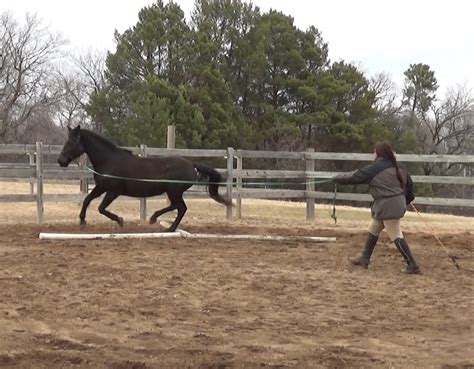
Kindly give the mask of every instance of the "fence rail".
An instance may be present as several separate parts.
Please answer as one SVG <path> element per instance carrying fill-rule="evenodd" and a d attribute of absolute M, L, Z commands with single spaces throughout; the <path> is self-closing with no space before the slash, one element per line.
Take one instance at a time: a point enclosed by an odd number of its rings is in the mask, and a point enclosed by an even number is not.
<path fill-rule="evenodd" d="M 235 215 L 240 219 L 242 211 L 241 206 L 243 198 L 280 199 L 284 198 L 293 199 L 297 198 L 306 200 L 306 219 L 315 219 L 315 199 L 333 199 L 333 193 L 318 191 L 313 181 L 317 179 L 331 178 L 340 172 L 315 171 L 315 163 L 320 160 L 331 161 L 373 161 L 373 154 L 363 154 L 315 152 L 311 149 L 303 152 L 280 152 L 226 149 L 228 150 L 215 150 L 147 148 L 144 144 L 137 147 L 126 147 L 136 154 L 145 157 L 178 155 L 193 158 L 224 158 L 227 164 L 225 168 L 216 169 L 223 175 L 226 194 L 228 199 L 237 201 Z M 25 155 L 28 159 L 23 163 L 0 163 L 0 181 L 17 182 L 30 182 L 30 194 L 22 194 L 0 195 L 0 202 L 36 202 L 39 223 L 43 220 L 45 202 L 81 201 L 88 193 L 88 184 L 93 181 L 93 174 L 87 170 L 86 158 L 82 157 L 77 164 L 72 164 L 67 168 L 62 168 L 55 164 L 50 164 L 45 161 L 46 156 L 58 156 L 63 146 L 55 145 L 44 145 L 38 142 L 34 145 L 0 145 L 0 155 Z M 283 159 L 303 161 L 305 170 L 276 170 L 244 169 L 245 159 Z M 406 155 L 400 154 L 396 157 L 402 162 L 417 162 L 469 164 L 474 163 L 474 155 Z M 414 183 L 431 183 L 470 186 L 474 185 L 474 178 L 470 176 L 427 176 L 416 175 L 412 176 Z M 474 200 L 469 198 L 450 198 L 416 197 L 416 203 L 427 205 L 474 207 Z M 259 188 L 254 184 L 246 187 L 246 181 L 251 180 L 295 180 L 305 188 L 300 190 L 278 188 Z M 80 184 L 78 193 L 68 194 L 45 194 L 43 188 L 45 183 L 70 183 L 77 180 Z M 371 198 L 368 194 L 347 193 L 338 193 L 338 200 L 371 202 Z M 193 186 L 196 190 L 185 193 L 185 197 L 207 197 L 205 186 Z M 140 199 L 140 219 L 146 220 L 146 199 Z M 231 206 L 226 209 L 227 218 L 231 220 L 234 215 Z"/>

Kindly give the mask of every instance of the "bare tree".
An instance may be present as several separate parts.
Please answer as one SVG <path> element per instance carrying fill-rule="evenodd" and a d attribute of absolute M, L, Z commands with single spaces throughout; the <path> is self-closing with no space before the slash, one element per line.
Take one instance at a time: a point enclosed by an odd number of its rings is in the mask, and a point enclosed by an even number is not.
<path fill-rule="evenodd" d="M 93 92 L 97 92 L 104 86 L 105 82 L 104 72 L 105 68 L 105 59 L 104 54 L 96 50 L 96 51 L 89 50 L 88 52 L 79 56 L 75 58 L 75 63 L 79 70 L 82 74 L 84 82 L 87 88 L 89 93 Z"/>
<path fill-rule="evenodd" d="M 474 144 L 474 101 L 472 97 L 471 92 L 464 87 L 460 86 L 449 90 L 444 100 L 438 105 L 432 103 L 430 112 L 420 114 L 418 118 L 419 125 L 416 131 L 423 153 L 432 154 L 448 154 L 452 155 L 465 154 L 471 152 Z M 425 163 L 424 170 L 426 174 L 431 174 L 437 167 L 436 174 L 455 174 L 465 169 L 464 167 L 456 164 L 451 164 L 440 168 L 435 166 L 431 163 Z"/>
<path fill-rule="evenodd" d="M 369 89 L 375 94 L 374 103 L 376 109 L 384 115 L 393 115 L 398 113 L 401 111 L 402 105 L 396 101 L 400 99 L 399 98 L 397 88 L 395 83 L 391 79 L 389 75 L 385 73 L 379 73 L 370 78 L 369 83 Z"/>
<path fill-rule="evenodd" d="M 61 96 L 56 105 L 55 120 L 62 128 L 75 126 L 79 124 L 83 126 L 88 126 L 90 123 L 85 108 L 87 102 L 89 97 L 87 91 L 86 85 L 81 77 L 78 73 L 70 73 L 66 74 L 61 72 L 58 79 L 58 88 L 61 92 Z"/>
<path fill-rule="evenodd" d="M 61 49 L 65 42 L 61 36 L 50 32 L 36 16 L 27 15 L 23 25 L 16 22 L 9 13 L 5 12 L 0 15 L 0 141 L 4 142 L 9 139 L 15 139 L 21 127 L 25 128 L 28 119 L 38 110 L 55 104 L 59 96 L 59 92 L 52 88 L 54 84 L 53 61 L 62 56 Z"/>
<path fill-rule="evenodd" d="M 104 84 L 104 55 L 96 51 L 89 51 L 86 53 L 72 58 L 72 63 L 65 68 L 67 72 L 60 72 L 60 78 L 58 88 L 62 91 L 60 100 L 57 105 L 57 121 L 62 127 L 79 125 L 88 126 L 94 130 L 101 131 L 101 127 L 98 127 L 96 122 L 92 122 L 86 111 L 87 105 L 91 95 L 99 91 Z"/>
<path fill-rule="evenodd" d="M 407 118 L 403 111 L 403 105 L 400 91 L 389 75 L 385 73 L 378 73 L 369 79 L 369 88 L 374 94 L 374 104 L 378 114 L 376 120 L 388 128 L 393 132 L 395 141 L 403 141 L 403 136 L 407 128 Z"/>
<path fill-rule="evenodd" d="M 54 123 L 55 113 L 56 108 L 52 105 L 47 107 L 40 107 L 34 111 L 24 125 L 21 126 L 15 133 L 15 142 L 31 143 L 39 141 L 51 144 L 63 144 L 67 135 L 67 131 L 61 129 L 58 125 Z"/>
<path fill-rule="evenodd" d="M 418 131 L 424 148 L 423 152 L 431 154 L 441 153 L 448 154 L 459 154 L 464 153 L 467 146 L 472 138 L 472 131 L 473 125 L 472 116 L 474 107 L 471 92 L 463 87 L 449 90 L 444 100 L 438 105 L 432 104 L 430 114 L 426 113 L 419 116 L 420 128 Z"/>

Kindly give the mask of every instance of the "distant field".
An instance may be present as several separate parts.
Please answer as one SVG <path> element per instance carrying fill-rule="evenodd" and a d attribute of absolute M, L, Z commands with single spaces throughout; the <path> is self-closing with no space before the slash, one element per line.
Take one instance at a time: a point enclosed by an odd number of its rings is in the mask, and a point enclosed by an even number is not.
<path fill-rule="evenodd" d="M 336 226 L 331 218 L 332 206 L 324 204 L 316 204 L 316 219 L 313 223 L 305 221 L 305 202 L 300 202 L 244 199 L 242 209 L 242 219 L 233 221 L 236 225 L 240 224 L 251 226 L 294 226 L 312 228 L 315 224 L 319 227 L 365 228 L 370 220 L 370 213 L 367 207 L 357 208 L 342 206 L 337 206 L 338 221 Z M 225 214 L 225 208 L 210 199 L 187 199 L 188 211 L 183 220 L 182 226 L 190 225 L 221 222 L 226 223 Z M 433 230 L 445 232 L 472 232 L 474 228 L 474 218 L 439 214 L 423 214 L 423 218 Z M 1 203 L 0 223 L 36 223 L 36 203 Z M 81 204 L 72 202 L 51 203 L 47 202 L 45 206 L 45 223 L 77 223 Z M 123 216 L 126 222 L 139 223 L 139 200 L 130 200 L 124 201 L 119 198 L 110 206 L 110 210 Z M 30 188 L 29 183 L 16 183 L 0 182 L 0 194 L 29 194 Z M 404 229 L 411 232 L 416 231 L 427 232 L 424 224 L 415 213 L 409 212 L 404 219 Z M 47 194 L 70 193 L 78 193 L 79 185 L 46 184 L 43 191 Z M 111 223 L 108 219 L 98 213 L 97 208 L 100 200 L 94 200 L 88 210 L 87 218 L 89 223 Z M 167 201 L 163 196 L 161 200 L 148 200 L 148 217 L 154 210 L 164 207 Z M 168 220 L 173 219 L 175 213 L 166 215 L 163 219 Z"/>

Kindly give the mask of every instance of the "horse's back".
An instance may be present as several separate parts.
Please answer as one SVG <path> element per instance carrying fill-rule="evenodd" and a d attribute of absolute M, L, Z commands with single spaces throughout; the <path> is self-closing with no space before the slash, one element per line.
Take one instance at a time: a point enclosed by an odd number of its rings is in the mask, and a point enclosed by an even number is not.
<path fill-rule="evenodd" d="M 110 166 L 106 176 L 100 179 L 101 185 L 122 195 L 136 197 L 143 197 L 156 196 L 166 192 L 183 192 L 188 189 L 197 178 L 197 175 L 192 162 L 185 158 L 177 156 L 167 157 L 141 158 L 133 155 Z"/>
<path fill-rule="evenodd" d="M 139 171 L 151 179 L 186 180 L 193 181 L 196 177 L 196 173 L 193 162 L 183 157 L 175 156 L 171 156 L 169 157 L 139 158 L 136 163 L 135 171 L 137 176 L 139 175 L 138 171 Z"/>

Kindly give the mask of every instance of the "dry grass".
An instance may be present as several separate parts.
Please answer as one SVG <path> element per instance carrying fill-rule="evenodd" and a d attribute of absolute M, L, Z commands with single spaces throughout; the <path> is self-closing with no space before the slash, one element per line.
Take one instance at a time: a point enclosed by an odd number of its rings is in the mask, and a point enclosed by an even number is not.
<path fill-rule="evenodd" d="M 342 206 L 337 207 L 338 222 L 336 226 L 331 218 L 332 206 L 321 204 L 316 204 L 316 219 L 313 223 L 305 221 L 305 203 L 282 201 L 244 199 L 242 209 L 242 220 L 235 220 L 236 224 L 255 226 L 294 226 L 305 228 L 317 227 L 322 228 L 336 227 L 345 228 L 366 228 L 370 220 L 370 211 L 366 208 L 354 208 Z M 225 222 L 225 208 L 209 199 L 187 199 L 188 211 L 182 224 L 219 223 Z M 474 228 L 474 218 L 439 214 L 423 214 L 423 218 L 430 228 L 437 232 L 472 232 Z M 36 203 L 0 203 L 0 224 L 36 223 Z M 45 223 L 74 223 L 78 221 L 78 214 L 80 210 L 80 204 L 71 202 L 51 203 L 47 202 L 45 206 Z M 139 222 L 139 200 L 124 201 L 119 199 L 111 205 L 110 210 L 123 216 L 126 222 Z M 29 183 L 16 183 L 0 182 L 0 194 L 28 194 L 30 190 Z M 415 213 L 410 212 L 405 216 L 403 226 L 407 231 L 426 231 L 425 225 Z M 78 185 L 46 184 L 43 191 L 47 194 L 78 193 Z M 108 223 L 111 222 L 97 212 L 98 200 L 95 200 L 89 209 L 87 217 L 89 223 Z M 148 215 L 167 204 L 165 198 L 158 200 L 148 200 Z M 165 216 L 165 220 L 173 219 L 175 213 Z"/>

